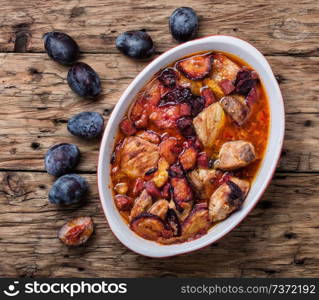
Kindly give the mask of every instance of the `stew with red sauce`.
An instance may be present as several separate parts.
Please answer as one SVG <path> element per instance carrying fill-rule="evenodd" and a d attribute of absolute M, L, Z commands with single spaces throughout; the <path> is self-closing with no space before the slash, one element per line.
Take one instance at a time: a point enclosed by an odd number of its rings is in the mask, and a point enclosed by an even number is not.
<path fill-rule="evenodd" d="M 267 145 L 270 116 L 267 96 L 257 73 L 247 64 L 233 55 L 212 51 L 193 54 L 177 61 L 158 72 L 138 94 L 133 104 L 120 124 L 111 161 L 111 175 L 115 203 L 120 213 L 132 230 L 141 237 L 163 244 L 173 244 L 192 240 L 205 234 L 215 224 L 225 219 L 232 213 L 241 208 L 260 165 Z"/>

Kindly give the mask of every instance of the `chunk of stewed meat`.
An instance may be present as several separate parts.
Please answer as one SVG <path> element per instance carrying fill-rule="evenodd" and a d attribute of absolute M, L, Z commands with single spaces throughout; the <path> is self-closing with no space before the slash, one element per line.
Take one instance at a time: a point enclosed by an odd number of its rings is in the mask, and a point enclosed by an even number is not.
<path fill-rule="evenodd" d="M 166 161 L 170 164 L 172 164 L 177 161 L 178 156 L 182 150 L 182 147 L 180 142 L 177 138 L 173 137 L 170 137 L 160 143 L 159 148 L 159 152 L 161 157 L 165 158 Z"/>
<path fill-rule="evenodd" d="M 130 220 L 134 219 L 136 217 L 141 214 L 145 212 L 151 207 L 152 203 L 153 203 L 152 198 L 147 192 L 146 189 L 142 191 L 141 195 L 137 198 L 135 200 L 132 208 L 130 214 Z"/>
<path fill-rule="evenodd" d="M 123 143 L 123 147 L 121 151 L 121 168 L 122 172 L 133 178 L 142 177 L 149 170 L 156 167 L 159 157 L 158 147 L 156 145 L 138 137 L 127 137 Z"/>
<path fill-rule="evenodd" d="M 230 179 L 222 184 L 212 195 L 209 202 L 209 217 L 212 222 L 215 222 L 223 220 L 228 217 L 231 213 L 240 208 L 242 204 L 246 197 L 250 187 L 249 182 L 235 177 L 230 177 Z"/>
<path fill-rule="evenodd" d="M 194 168 L 196 164 L 197 154 L 197 152 L 195 148 L 193 147 L 191 147 L 186 149 L 180 154 L 179 158 L 180 164 L 184 167 L 182 168 L 186 171 Z"/>
<path fill-rule="evenodd" d="M 233 170 L 238 169 L 244 167 L 253 162 L 256 158 L 255 150 L 253 145 L 249 142 L 241 140 L 236 141 L 232 141 L 224 143 L 221 148 L 219 154 L 219 159 L 215 163 L 215 167 L 224 170 Z"/>
<path fill-rule="evenodd" d="M 169 203 L 167 200 L 161 199 L 160 199 L 153 204 L 149 210 L 149 213 L 159 216 L 163 221 L 166 217 L 167 212 L 169 208 Z"/>
<path fill-rule="evenodd" d="M 242 97 L 238 96 L 224 96 L 220 101 L 221 104 L 223 108 L 230 117 L 240 126 L 244 124 L 248 118 L 249 114 L 249 107 L 244 103 L 244 99 Z"/>
<path fill-rule="evenodd" d="M 158 134 L 151 130 L 147 130 L 143 131 L 140 131 L 135 135 L 141 138 L 154 144 L 159 144 L 161 140 L 160 136 Z"/>
<path fill-rule="evenodd" d="M 222 107 L 219 103 L 214 103 L 209 106 L 202 111 L 198 116 L 194 118 L 193 123 L 195 130 L 200 141 L 205 147 L 212 147 L 216 139 L 224 126 L 225 122 L 225 114 Z"/>
<path fill-rule="evenodd" d="M 182 235 L 184 238 L 188 238 L 198 234 L 205 234 L 209 228 L 210 224 L 211 224 L 209 218 L 208 211 L 207 207 L 202 206 L 197 204 L 193 209 L 189 215 L 185 220 L 182 225 Z"/>
<path fill-rule="evenodd" d="M 221 176 L 219 171 L 216 170 L 199 168 L 188 173 L 188 176 L 189 180 L 197 194 L 201 199 L 208 199 L 211 195 L 215 187 L 214 182 Z"/>
<path fill-rule="evenodd" d="M 173 189 L 173 194 L 175 202 L 178 204 L 181 202 L 185 201 L 186 202 L 192 200 L 193 196 L 192 190 L 191 189 L 186 179 L 186 178 L 173 177 L 172 179 L 171 177 L 171 185 Z"/>
<path fill-rule="evenodd" d="M 219 53 L 213 55 L 214 57 L 212 79 L 218 83 L 222 82 L 221 81 L 226 79 L 231 81 L 235 81 L 237 74 L 240 69 L 240 67 L 234 62 L 228 58 L 224 55 Z"/>

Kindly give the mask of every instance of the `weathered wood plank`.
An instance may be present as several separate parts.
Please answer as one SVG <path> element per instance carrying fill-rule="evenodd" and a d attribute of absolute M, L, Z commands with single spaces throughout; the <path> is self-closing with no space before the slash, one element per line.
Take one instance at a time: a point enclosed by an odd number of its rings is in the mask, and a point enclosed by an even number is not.
<path fill-rule="evenodd" d="M 44 171 L 43 157 L 49 147 L 57 143 L 68 142 L 77 144 L 81 150 L 82 156 L 80 163 L 77 170 L 83 172 L 92 172 L 96 171 L 99 147 L 99 141 L 84 141 L 69 134 L 64 123 L 56 123 L 50 119 L 46 120 L 37 121 L 25 119 L 17 120 L 8 129 L 7 120 L 0 120 L 1 147 L 0 156 L 0 169 L 5 170 L 27 170 Z M 287 115 L 286 122 L 286 132 L 282 156 L 278 167 L 278 171 L 285 172 L 319 172 L 319 151 L 317 146 L 319 137 L 318 127 L 319 125 L 319 117 L 315 114 L 298 114 L 296 115 Z"/>
<path fill-rule="evenodd" d="M 71 207 L 67 209 L 57 208 L 47 202 L 47 194 L 53 179 L 49 175 L 28 172 L 0 172 L 0 253 L 6 253 L 6 259 L 0 264 L 0 276 L 105 277 L 153 277 L 166 276 L 189 277 L 238 277 L 242 276 L 251 277 L 315 277 L 319 276 L 318 264 L 319 260 L 318 247 L 319 234 L 317 212 L 319 208 L 319 189 L 318 185 L 319 175 L 295 174 L 277 174 L 261 201 L 245 221 L 230 234 L 216 244 L 192 254 L 159 260 L 138 256 L 121 245 L 110 231 L 103 215 L 97 192 L 95 175 L 84 175 L 89 180 L 91 189 L 87 203 L 80 207 Z M 66 220 L 80 215 L 91 215 L 96 223 L 96 233 L 86 247 L 69 249 L 62 245 L 56 237 L 57 231 Z"/>
<path fill-rule="evenodd" d="M 248 1 L 239 6 L 237 1 L 214 1 L 204 0 L 198 1 L 188 0 L 178 3 L 167 0 L 157 2 L 124 0 L 120 4 L 116 1 L 95 0 L 47 1 L 35 0 L 29 1 L 27 5 L 20 1 L 8 1 L 0 0 L 0 22 L 1 26 L 0 39 L 0 51 L 5 52 L 11 51 L 22 52 L 29 51 L 36 52 L 43 51 L 42 35 L 46 32 L 54 30 L 59 30 L 67 32 L 75 38 L 84 52 L 105 53 L 116 53 L 114 42 L 115 38 L 124 31 L 144 28 L 152 35 L 158 51 L 164 51 L 176 44 L 169 33 L 168 25 L 168 18 L 175 8 L 181 5 L 194 7 L 200 18 L 200 24 L 199 37 L 215 34 L 222 34 L 233 35 L 244 39 L 252 43 L 263 52 L 269 54 L 279 54 L 318 55 L 319 11 L 317 0 L 304 0 L 292 3 L 288 0 L 280 1 L 273 0 L 267 1 L 262 0 Z"/>
<path fill-rule="evenodd" d="M 103 84 L 103 95 L 96 101 L 88 101 L 78 98 L 70 89 L 65 80 L 67 69 L 53 62 L 44 54 L 1 54 L 0 84 L 2 109 L 0 113 L 0 130 L 1 140 L 0 169 L 29 170 L 43 170 L 43 155 L 50 146 L 59 142 L 73 142 L 79 145 L 83 154 L 83 158 L 78 170 L 92 173 L 96 169 L 97 155 L 99 146 L 99 142 L 86 142 L 73 137 L 67 132 L 65 123 L 73 114 L 83 111 L 91 110 L 104 113 L 106 120 L 121 94 L 129 83 L 143 67 L 145 63 L 136 63 L 117 54 L 109 55 L 88 55 L 82 58 L 94 67 L 101 76 Z M 275 72 L 278 76 L 284 96 L 287 115 L 287 126 L 283 157 L 280 167 L 280 171 L 319 171 L 319 154 L 316 146 L 319 136 L 317 129 L 319 108 L 318 104 L 319 58 L 307 58 L 275 57 L 269 57 Z M 302 80 L 307 77 L 307 81 Z"/>

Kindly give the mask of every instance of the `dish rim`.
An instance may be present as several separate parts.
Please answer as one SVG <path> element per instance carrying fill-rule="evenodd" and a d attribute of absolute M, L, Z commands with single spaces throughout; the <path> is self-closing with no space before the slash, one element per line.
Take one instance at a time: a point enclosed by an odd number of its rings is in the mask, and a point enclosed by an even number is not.
<path fill-rule="evenodd" d="M 209 245 L 221 239 L 238 226 L 247 216 L 259 201 L 271 181 L 276 169 L 280 156 L 282 148 L 285 128 L 285 115 L 283 98 L 277 81 L 266 58 L 253 46 L 249 43 L 236 37 L 225 35 L 210 35 L 178 45 L 168 50 L 149 63 L 134 79 L 124 91 L 116 105 L 110 117 L 104 132 L 100 147 L 98 163 L 98 187 L 100 199 L 104 214 L 113 233 L 122 244 L 134 252 L 144 256 L 160 258 L 169 257 L 196 251 Z M 154 75 L 158 71 L 170 63 L 162 63 L 165 59 L 185 49 L 191 49 L 206 40 L 208 44 L 213 43 L 223 43 L 228 44 L 232 47 L 238 47 L 253 58 L 258 59 L 263 66 L 263 70 L 270 80 L 275 94 L 279 100 L 280 116 L 276 121 L 280 128 L 276 128 L 278 144 L 274 151 L 270 167 L 264 166 L 265 158 L 269 156 L 269 146 L 270 140 L 275 133 L 269 129 L 269 135 L 265 154 L 253 183 L 260 177 L 260 169 L 267 168 L 268 172 L 261 189 L 251 200 L 252 204 L 244 211 L 240 210 L 240 217 L 233 219 L 230 225 L 220 233 L 214 231 L 215 225 L 203 236 L 190 242 L 184 242 L 179 244 L 167 245 L 162 245 L 155 242 L 146 240 L 136 235 L 122 219 L 114 203 L 111 189 L 107 183 L 107 178 L 110 182 L 110 156 L 106 157 L 107 147 L 110 146 L 110 155 L 114 146 L 114 140 L 116 133 L 112 132 L 114 125 L 117 119 L 123 119 L 119 115 L 124 115 L 129 107 L 133 102 L 136 94 Z M 134 243 L 125 239 L 123 234 L 120 230 L 119 223 L 123 223 L 129 231 L 132 236 Z M 265 84 L 264 87 L 267 95 L 270 109 L 270 128 L 273 122 L 273 113 L 271 107 L 271 100 Z M 129 104 L 125 103 L 134 89 L 141 80 L 142 85 L 129 100 Z M 230 51 L 220 50 L 216 50 L 211 46 L 211 51 L 221 51 L 239 56 Z M 251 62 L 239 57 L 245 61 L 255 69 Z M 148 247 L 161 249 L 156 251 L 149 250 Z M 189 50 L 188 54 L 199 52 L 200 51 Z M 109 200 L 106 192 L 110 192 L 111 196 Z M 144 248 L 140 246 L 139 243 L 144 244 Z M 152 70 L 156 67 L 158 67 L 157 71 Z M 168 251 L 173 246 L 174 250 Z M 114 216 L 112 209 L 116 211 Z M 104 165 L 107 160 L 108 166 Z M 113 202 L 108 205 L 107 201 Z M 110 205 L 113 207 L 109 212 Z M 180 58 L 186 56 L 181 54 Z M 170 59 L 173 62 L 177 59 Z M 108 177 L 105 179 L 105 172 Z M 126 104 L 127 108 L 123 109 Z M 111 146 L 109 143 L 111 138 Z"/>

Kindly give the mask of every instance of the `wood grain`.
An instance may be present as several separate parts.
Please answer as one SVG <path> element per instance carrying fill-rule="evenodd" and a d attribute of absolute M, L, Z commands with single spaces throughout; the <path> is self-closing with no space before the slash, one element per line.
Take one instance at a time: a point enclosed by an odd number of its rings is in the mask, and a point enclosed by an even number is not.
<path fill-rule="evenodd" d="M 104 114 L 106 123 L 108 117 L 121 94 L 127 86 L 145 65 L 145 63 L 137 63 L 118 54 L 102 55 L 84 55 L 82 60 L 93 66 L 101 76 L 103 87 L 103 93 L 97 101 L 91 101 L 83 100 L 75 95 L 68 86 L 65 79 L 68 68 L 59 65 L 51 61 L 46 54 L 0 54 L 0 70 L 2 97 L 2 105 L 7 109 L 0 111 L 0 134 L 2 138 L 0 157 L 0 170 L 43 170 L 43 157 L 48 148 L 58 142 L 72 142 L 79 145 L 83 155 L 78 170 L 82 172 L 95 172 L 99 146 L 99 142 L 87 142 L 71 136 L 66 129 L 66 122 L 73 115 L 82 111 L 93 110 Z M 319 57 L 284 57 L 270 56 L 269 60 L 274 69 L 282 89 L 287 113 L 286 134 L 283 156 L 279 169 L 281 171 L 310 172 L 319 171 L 319 154 L 316 145 L 319 138 L 319 133 L 317 129 L 319 124 L 318 115 L 319 110 L 318 103 L 319 87 L 317 83 L 319 79 Z M 306 78 L 309 73 L 313 76 L 304 84 L 300 84 L 300 78 Z"/>
<path fill-rule="evenodd" d="M 318 148 L 319 130 L 319 50 L 318 46 L 319 28 L 319 6 L 316 0 L 282 0 L 229 1 L 189 0 L 173 2 L 166 0 L 158 2 L 125 0 L 121 1 L 103 0 L 88 0 L 50 1 L 32 0 L 27 2 L 0 0 L 0 91 L 1 99 L 0 124 L 0 251 L 5 257 L 0 264 L 0 277 L 170 277 L 319 277 L 318 255 L 319 225 L 317 214 L 319 207 L 319 152 Z M 236 36 L 250 42 L 265 54 L 273 69 L 283 94 L 286 112 L 286 132 L 283 151 L 275 177 L 263 198 L 242 224 L 219 242 L 192 254 L 159 260 L 142 257 L 125 248 L 114 236 L 109 229 L 98 198 L 95 175 L 99 142 L 86 142 L 72 136 L 66 131 L 66 122 L 73 115 L 82 111 L 97 111 L 103 114 L 106 122 L 120 96 L 127 86 L 148 62 L 131 60 L 119 54 L 114 45 L 115 38 L 125 30 L 146 29 L 151 35 L 156 45 L 156 55 L 176 45 L 168 30 L 168 16 L 178 6 L 192 6 L 200 17 L 199 37 L 214 34 L 224 34 Z M 60 208 L 48 203 L 47 194 L 55 178 L 45 173 L 43 167 L 43 155 L 50 146 L 62 142 L 70 142 L 78 144 L 83 155 L 78 170 L 90 182 L 90 192 L 84 205 Z M 100 74 L 104 91 L 97 101 L 86 101 L 79 98 L 68 88 L 66 81 L 67 67 L 56 64 L 44 54 L 42 35 L 51 30 L 61 30 L 73 36 L 79 44 L 82 52 L 81 60 L 91 65 Z M 92 216 L 96 225 L 94 235 L 87 246 L 73 249 L 64 247 L 56 237 L 57 231 L 67 220 L 82 215 Z"/>
<path fill-rule="evenodd" d="M 192 254 L 158 260 L 142 257 L 131 252 L 118 242 L 109 229 L 102 212 L 97 193 L 95 182 L 95 175 L 84 175 L 90 183 L 90 193 L 84 206 L 62 209 L 48 203 L 47 194 L 53 179 L 47 174 L 27 172 L 1 172 L 0 177 L 0 193 L 2 200 L 0 204 L 0 247 L 6 255 L 0 266 L 0 274 L 8 276 L 45 276 L 60 277 L 64 276 L 87 277 L 161 277 L 165 276 L 188 277 L 254 276 L 271 277 L 294 277 L 319 276 L 318 266 L 319 261 L 318 246 L 319 237 L 317 212 L 319 208 L 318 185 L 319 176 L 302 174 L 281 174 L 276 176 L 260 202 L 241 225 L 219 242 Z M 61 244 L 56 237 L 57 231 L 66 220 L 80 215 L 89 215 L 93 217 L 96 227 L 95 234 L 86 247 L 68 248 Z"/>
<path fill-rule="evenodd" d="M 319 8 L 316 0 L 289 1 L 265 0 L 246 1 L 239 5 L 237 1 L 217 1 L 203 0 L 194 2 L 193 0 L 175 1 L 164 0 L 159 2 L 122 0 L 118 1 L 93 0 L 49 1 L 35 0 L 29 1 L 27 5 L 23 2 L 0 0 L 0 22 L 1 26 L 0 43 L 2 52 L 43 52 L 43 46 L 42 35 L 46 32 L 54 30 L 66 31 L 78 41 L 83 52 L 100 53 L 117 53 L 114 44 L 115 38 L 121 33 L 128 30 L 145 29 L 151 34 L 156 45 L 157 51 L 162 52 L 177 44 L 170 35 L 168 25 L 168 18 L 175 8 L 181 6 L 193 6 L 200 18 L 200 28 L 198 37 L 215 34 L 233 35 L 249 41 L 266 54 L 318 55 L 319 13 Z"/>

